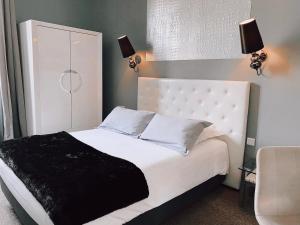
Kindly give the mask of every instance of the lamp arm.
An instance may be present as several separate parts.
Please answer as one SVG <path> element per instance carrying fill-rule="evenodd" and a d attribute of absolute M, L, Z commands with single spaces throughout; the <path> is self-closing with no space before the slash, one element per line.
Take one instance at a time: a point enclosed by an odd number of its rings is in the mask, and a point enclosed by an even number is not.
<path fill-rule="evenodd" d="M 137 54 L 133 60 L 133 58 L 131 55 L 129 58 L 129 67 L 133 69 L 134 69 L 134 70 L 137 74 L 139 71 L 138 66 L 141 62 L 142 60 L 140 56 L 138 55 Z"/>
<path fill-rule="evenodd" d="M 252 53 L 250 66 L 251 68 L 256 70 L 258 76 L 262 75 L 262 64 L 267 58 L 267 53 L 266 53 L 262 50 L 260 54 L 256 53 L 257 52 Z"/>
<path fill-rule="evenodd" d="M 129 57 L 129 67 L 133 69 L 137 66 L 136 62 L 135 61 L 132 57 Z"/>

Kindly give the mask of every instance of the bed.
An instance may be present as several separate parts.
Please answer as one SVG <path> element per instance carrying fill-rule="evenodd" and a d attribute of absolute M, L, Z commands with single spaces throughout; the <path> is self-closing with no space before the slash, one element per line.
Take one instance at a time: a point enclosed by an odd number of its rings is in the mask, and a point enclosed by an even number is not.
<path fill-rule="evenodd" d="M 206 193 L 221 183 L 226 175 L 225 185 L 239 189 L 240 174 L 237 168 L 242 164 L 243 158 L 246 130 L 250 86 L 248 82 L 158 79 L 150 78 L 139 78 L 138 109 L 152 111 L 167 115 L 207 120 L 214 123 L 217 129 L 227 134 L 222 140 L 214 138 L 206 141 L 195 147 L 188 156 L 184 157 L 178 153 L 152 143 L 102 129 L 96 129 L 70 133 L 73 137 L 93 147 L 111 155 L 130 161 L 142 170 L 146 178 L 149 190 L 149 197 L 143 200 L 104 216 L 88 223 L 89 225 L 148 224 L 158 224 L 170 214 L 196 199 L 202 194 Z M 13 172 L 4 162 L 0 160 L 0 171 L 2 187 L 7 197 L 15 208 L 18 215 L 23 224 L 38 224 L 49 225 L 53 223 L 43 208 Z M 117 150 L 122 146 L 122 152 Z"/>

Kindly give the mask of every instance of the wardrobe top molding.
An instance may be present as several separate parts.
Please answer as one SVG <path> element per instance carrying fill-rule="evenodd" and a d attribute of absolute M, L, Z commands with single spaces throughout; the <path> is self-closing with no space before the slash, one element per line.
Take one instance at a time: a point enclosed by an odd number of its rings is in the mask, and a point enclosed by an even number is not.
<path fill-rule="evenodd" d="M 19 24 L 23 24 L 24 23 L 33 27 L 36 26 L 40 26 L 57 29 L 74 32 L 86 34 L 96 36 L 102 36 L 102 33 L 88 30 L 84 30 L 84 29 L 77 28 L 61 25 L 45 22 L 34 20 L 28 20 L 21 23 Z"/>

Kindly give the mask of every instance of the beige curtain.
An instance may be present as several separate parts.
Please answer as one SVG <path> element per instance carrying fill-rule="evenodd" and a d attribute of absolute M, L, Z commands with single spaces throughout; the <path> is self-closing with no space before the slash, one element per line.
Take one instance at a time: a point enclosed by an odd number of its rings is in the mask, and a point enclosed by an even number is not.
<path fill-rule="evenodd" d="M 19 46 L 17 33 L 15 9 L 15 5 L 14 0 L 1 0 L 0 25 L 1 34 L 0 41 L 0 55 L 1 87 L 0 87 L 3 117 L 3 131 L 4 139 L 10 139 L 14 137 L 26 136 L 27 132 L 26 121 L 25 107 L 23 83 L 20 60 Z"/>

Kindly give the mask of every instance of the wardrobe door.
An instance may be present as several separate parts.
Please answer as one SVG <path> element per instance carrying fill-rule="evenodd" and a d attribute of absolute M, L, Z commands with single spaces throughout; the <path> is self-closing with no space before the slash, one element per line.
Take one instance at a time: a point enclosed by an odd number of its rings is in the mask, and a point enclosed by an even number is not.
<path fill-rule="evenodd" d="M 36 93 L 37 111 L 36 115 L 37 121 L 37 134 L 43 134 L 66 130 L 70 130 L 71 126 L 71 105 L 70 82 L 70 32 L 41 26 L 38 26 L 37 31 L 37 48 L 38 72 L 35 76 L 35 79 L 38 84 L 36 87 Z"/>
<path fill-rule="evenodd" d="M 102 67 L 101 69 L 102 52 L 101 35 L 93 35 L 71 32 L 71 67 L 72 105 L 72 130 L 82 130 L 95 128 L 100 124 L 102 117 Z"/>

